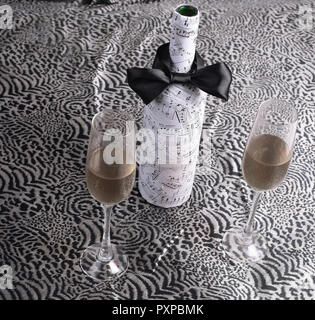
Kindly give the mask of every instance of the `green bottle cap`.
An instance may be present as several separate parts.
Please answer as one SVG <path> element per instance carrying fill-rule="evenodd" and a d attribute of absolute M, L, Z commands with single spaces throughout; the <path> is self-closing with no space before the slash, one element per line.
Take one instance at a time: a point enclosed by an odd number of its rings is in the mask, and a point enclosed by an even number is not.
<path fill-rule="evenodd" d="M 195 16 L 199 13 L 198 12 L 197 8 L 189 5 L 182 5 L 184 6 L 180 6 L 177 10 L 178 13 L 184 16 L 190 17 Z"/>

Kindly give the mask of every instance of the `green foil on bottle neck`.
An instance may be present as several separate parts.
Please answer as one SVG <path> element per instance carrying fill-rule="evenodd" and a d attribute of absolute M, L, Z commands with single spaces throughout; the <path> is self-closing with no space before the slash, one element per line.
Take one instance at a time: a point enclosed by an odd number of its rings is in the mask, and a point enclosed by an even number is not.
<path fill-rule="evenodd" d="M 198 12 L 197 8 L 189 5 L 185 5 L 180 7 L 177 9 L 177 12 L 183 16 L 192 17 L 192 16 L 196 16 L 198 13 Z"/>

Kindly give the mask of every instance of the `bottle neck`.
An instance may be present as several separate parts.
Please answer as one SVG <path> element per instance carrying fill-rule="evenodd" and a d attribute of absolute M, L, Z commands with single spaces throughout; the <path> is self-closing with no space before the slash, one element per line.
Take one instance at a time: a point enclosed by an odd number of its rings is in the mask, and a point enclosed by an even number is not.
<path fill-rule="evenodd" d="M 193 62 L 195 56 L 197 33 L 198 35 L 199 18 L 199 14 L 196 8 L 197 13 L 193 16 L 185 16 L 179 13 L 177 8 L 173 14 L 173 19 L 170 43 L 170 55 L 172 62 L 172 71 L 174 72 L 185 73 L 189 71 Z"/>

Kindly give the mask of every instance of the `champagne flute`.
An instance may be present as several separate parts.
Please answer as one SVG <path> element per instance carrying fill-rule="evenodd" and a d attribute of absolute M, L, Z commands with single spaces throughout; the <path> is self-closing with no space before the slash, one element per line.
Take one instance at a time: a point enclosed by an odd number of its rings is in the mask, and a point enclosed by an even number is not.
<path fill-rule="evenodd" d="M 232 259 L 240 261 L 259 261 L 264 257 L 267 251 L 266 239 L 253 228 L 254 218 L 259 199 L 263 191 L 274 189 L 284 180 L 290 163 L 293 151 L 297 122 L 297 113 L 292 103 L 281 100 L 271 99 L 262 103 L 257 114 L 256 119 L 247 142 L 242 161 L 243 175 L 246 181 L 255 191 L 252 205 L 247 223 L 245 227 L 241 229 L 232 229 L 225 233 L 223 240 L 223 247 L 228 256 Z"/>
<path fill-rule="evenodd" d="M 104 231 L 101 243 L 97 243 L 90 246 L 85 250 L 80 260 L 80 264 L 83 271 L 89 276 L 97 280 L 104 281 L 119 277 L 128 269 L 128 258 L 122 252 L 120 248 L 112 244 L 110 238 L 110 218 L 113 205 L 125 200 L 129 195 L 134 185 L 136 169 L 135 158 L 134 122 L 132 117 L 127 113 L 122 111 L 106 109 L 96 114 L 93 118 L 87 155 L 86 170 L 86 179 L 88 189 L 93 198 L 101 203 L 104 211 Z"/>

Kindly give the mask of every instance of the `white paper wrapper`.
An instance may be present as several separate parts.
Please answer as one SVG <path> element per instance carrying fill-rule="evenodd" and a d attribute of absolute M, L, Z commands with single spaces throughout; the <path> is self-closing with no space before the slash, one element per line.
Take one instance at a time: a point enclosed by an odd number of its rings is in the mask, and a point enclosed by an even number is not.
<path fill-rule="evenodd" d="M 143 127 L 153 130 L 156 137 L 156 141 L 159 132 L 164 129 L 172 129 L 172 131 L 181 141 L 185 140 L 182 146 L 184 146 L 184 152 L 177 156 L 177 164 L 161 164 L 157 156 L 163 152 L 166 142 L 153 145 L 154 150 L 156 155 L 155 164 L 143 164 L 139 166 L 139 189 L 143 197 L 149 202 L 155 205 L 163 207 L 174 207 L 183 204 L 190 196 L 192 189 L 194 178 L 196 163 L 198 155 L 200 138 L 206 101 L 206 94 L 199 89 L 188 84 L 172 84 L 166 89 L 153 101 L 144 107 Z M 170 55 L 173 63 L 172 71 L 177 72 L 184 73 L 190 70 L 195 54 L 195 48 L 199 22 L 199 13 L 191 17 L 183 16 L 176 11 L 180 6 L 173 12 L 173 25 L 170 42 Z M 166 148 L 166 158 L 172 157 L 167 150 Z M 173 134 L 169 133 L 170 139 Z"/>

